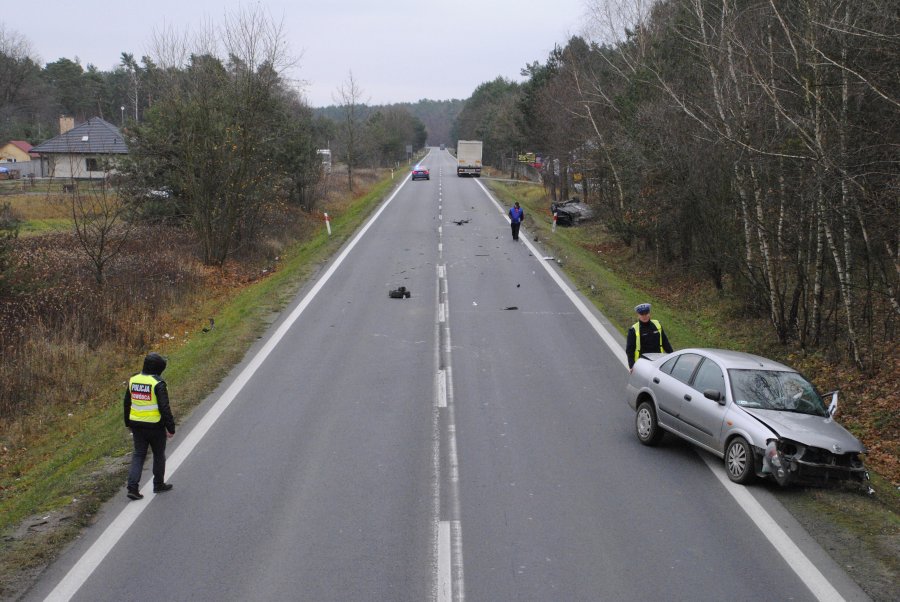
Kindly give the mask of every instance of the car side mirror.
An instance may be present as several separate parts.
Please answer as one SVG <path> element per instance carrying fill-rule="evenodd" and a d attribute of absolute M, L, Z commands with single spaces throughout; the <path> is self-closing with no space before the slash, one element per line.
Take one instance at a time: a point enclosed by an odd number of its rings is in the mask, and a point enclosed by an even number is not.
<path fill-rule="evenodd" d="M 725 405 L 725 399 L 723 395 L 720 391 L 716 390 L 708 389 L 703 392 L 704 396 L 709 399 L 715 401 L 721 405 Z"/>
<path fill-rule="evenodd" d="M 838 402 L 838 391 L 833 391 L 831 394 L 831 400 L 827 409 L 828 416 L 833 417 L 837 410 Z"/>

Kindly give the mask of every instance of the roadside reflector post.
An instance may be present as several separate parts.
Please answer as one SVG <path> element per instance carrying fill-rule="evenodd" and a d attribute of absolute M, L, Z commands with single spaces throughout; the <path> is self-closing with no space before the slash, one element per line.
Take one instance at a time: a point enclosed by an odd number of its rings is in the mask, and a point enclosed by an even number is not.
<path fill-rule="evenodd" d="M 557 217 L 558 215 L 555 211 L 553 214 L 552 229 L 552 231 L 555 232 L 557 224 Z"/>
<path fill-rule="evenodd" d="M 327 213 L 328 212 L 324 213 L 324 219 L 326 226 L 329 237 L 332 234 L 331 229 L 330 223 L 330 219 Z"/>

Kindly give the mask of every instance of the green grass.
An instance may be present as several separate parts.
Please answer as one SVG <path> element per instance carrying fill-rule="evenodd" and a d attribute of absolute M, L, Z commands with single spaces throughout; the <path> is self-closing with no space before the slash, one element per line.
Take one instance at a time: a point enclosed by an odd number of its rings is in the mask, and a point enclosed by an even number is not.
<path fill-rule="evenodd" d="M 19 236 L 33 236 L 63 231 L 70 231 L 74 227 L 71 218 L 48 218 L 44 219 L 25 220 L 19 224 Z"/>
<path fill-rule="evenodd" d="M 9 538 L 0 542 L 0 598 L 4 598 L 20 570 L 38 565 L 78 533 L 78 526 L 85 524 L 104 501 L 122 489 L 131 449 L 130 439 L 122 423 L 123 381 L 140 367 L 141 357 L 119 358 L 105 369 L 107 376 L 100 396 L 73 406 L 67 416 L 48 411 L 39 428 L 44 434 L 34 436 L 21 464 L 12 466 L 8 474 L 0 476 L 0 533 L 7 533 L 32 515 L 62 512 L 70 516 L 72 526 L 27 539 Z M 352 235 L 399 180 L 387 178 L 378 182 L 367 195 L 333 216 L 331 237 L 323 228 L 310 239 L 287 250 L 275 274 L 244 289 L 227 301 L 211 301 L 187 311 L 194 323 L 203 323 L 206 316 L 215 316 L 215 328 L 206 333 L 198 331 L 179 347 L 161 350 L 169 359 L 166 377 L 176 418 L 180 423 L 216 387 L 295 295 L 301 285 Z"/>
<path fill-rule="evenodd" d="M 518 200 L 526 210 L 525 228 L 549 254 L 555 258 L 570 279 L 618 329 L 622 336 L 636 320 L 633 307 L 647 300 L 653 302 L 653 317 L 662 323 L 670 340 L 679 348 L 699 346 L 720 346 L 721 335 L 712 326 L 714 319 L 706 314 L 685 314 L 649 297 L 647 291 L 640 289 L 618 273 L 614 266 L 607 265 L 601 255 L 584 247 L 605 236 L 598 226 L 558 227 L 553 232 L 549 204 L 545 198 L 543 188 L 536 185 L 488 181 L 488 187 L 505 206 Z"/>
<path fill-rule="evenodd" d="M 687 293 L 675 297 L 677 304 L 653 294 L 653 287 L 660 285 L 648 279 L 644 289 L 625 276 L 642 267 L 642 259 L 620 254 L 610 257 L 590 250 L 609 238 L 599 226 L 586 224 L 571 228 L 558 227 L 553 233 L 548 201 L 541 186 L 489 182 L 489 187 L 501 203 L 507 206 L 518 200 L 526 210 L 525 228 L 549 254 L 561 259 L 562 268 L 568 277 L 622 333 L 635 321 L 633 306 L 642 301 L 653 302 L 653 316 L 661 320 L 675 349 L 696 346 L 737 348 L 772 356 L 785 352 L 773 346 L 768 328 L 760 328 L 758 320 L 731 317 L 738 313 L 730 300 L 716 296 L 712 287 L 689 289 Z M 772 489 L 775 495 L 848 573 L 875 600 L 894 599 L 900 564 L 900 491 L 880 475 L 871 473 L 874 496 L 866 496 L 853 489 Z"/>

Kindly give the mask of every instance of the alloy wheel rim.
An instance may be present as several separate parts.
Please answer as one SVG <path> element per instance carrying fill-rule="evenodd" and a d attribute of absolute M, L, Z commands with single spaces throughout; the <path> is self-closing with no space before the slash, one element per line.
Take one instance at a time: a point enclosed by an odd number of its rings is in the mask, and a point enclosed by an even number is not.
<path fill-rule="evenodd" d="M 740 476 L 744 472 L 746 465 L 746 451 L 743 445 L 739 444 L 731 446 L 728 460 L 729 470 L 733 476 Z"/>

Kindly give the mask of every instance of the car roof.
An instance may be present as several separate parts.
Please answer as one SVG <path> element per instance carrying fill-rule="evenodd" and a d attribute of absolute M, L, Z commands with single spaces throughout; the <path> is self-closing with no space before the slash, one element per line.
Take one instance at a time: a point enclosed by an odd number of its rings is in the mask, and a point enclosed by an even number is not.
<path fill-rule="evenodd" d="M 796 370 L 778 362 L 753 354 L 732 350 L 709 348 L 696 348 L 692 349 L 685 349 L 681 352 L 699 352 L 715 360 L 723 367 L 728 370 L 732 369 L 745 370 L 753 369 L 758 370 L 790 371 L 795 372 Z"/>

